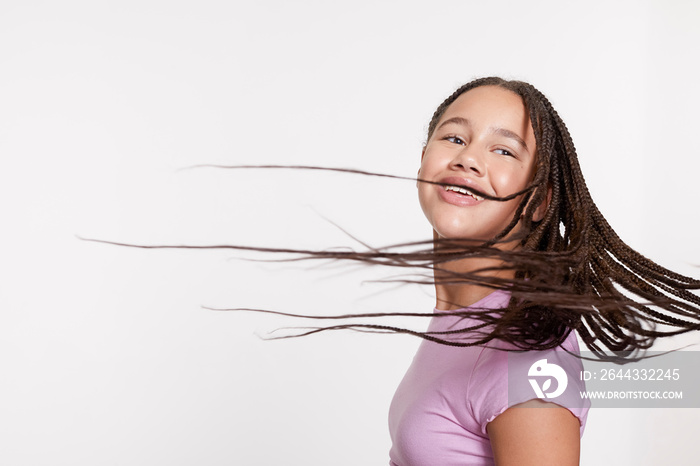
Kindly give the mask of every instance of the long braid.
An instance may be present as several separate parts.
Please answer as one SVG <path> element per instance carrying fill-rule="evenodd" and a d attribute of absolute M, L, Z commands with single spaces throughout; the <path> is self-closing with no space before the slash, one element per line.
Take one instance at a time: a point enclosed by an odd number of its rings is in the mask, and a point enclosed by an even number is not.
<path fill-rule="evenodd" d="M 520 95 L 529 114 L 535 135 L 537 151 L 537 171 L 532 183 L 532 192 L 524 197 L 511 222 L 496 238 L 504 238 L 518 223 L 526 233 L 522 246 L 524 251 L 555 253 L 555 257 L 565 254 L 574 258 L 576 265 L 566 273 L 553 274 L 563 278 L 561 283 L 573 293 L 589 299 L 589 310 L 572 319 L 570 312 L 565 318 L 568 327 L 576 329 L 589 348 L 602 354 L 602 349 L 595 341 L 614 353 L 648 348 L 657 336 L 676 334 L 679 330 L 663 331 L 647 330 L 644 325 L 664 324 L 689 330 L 700 328 L 700 298 L 688 290 L 700 289 L 700 281 L 668 270 L 633 250 L 619 238 L 594 203 L 585 182 L 568 128 L 543 94 L 527 83 L 485 77 L 463 86 L 450 96 L 436 111 L 429 127 L 428 139 L 447 107 L 463 93 L 477 86 L 492 85 L 507 89 Z M 536 297 L 539 304 L 529 303 L 514 289 L 510 307 L 495 329 L 504 333 L 500 338 L 510 341 L 524 334 L 541 343 L 548 338 L 562 341 L 563 336 L 557 332 L 547 335 L 527 330 L 534 322 L 516 317 L 518 312 L 539 310 L 542 314 L 555 314 L 554 327 L 562 317 L 557 311 L 568 312 L 555 302 L 548 305 L 542 302 L 544 295 Z M 519 271 L 515 278 L 531 280 L 535 283 L 553 283 L 545 274 L 551 274 L 551 267 L 534 268 L 528 267 L 527 272 Z M 540 222 L 532 222 L 534 211 L 547 197 L 547 184 L 551 192 L 547 211 Z M 653 309 L 637 300 L 647 301 L 664 312 Z M 551 325 L 541 325 L 543 331 L 551 332 Z M 619 288 L 626 290 L 627 294 L 621 293 Z"/>

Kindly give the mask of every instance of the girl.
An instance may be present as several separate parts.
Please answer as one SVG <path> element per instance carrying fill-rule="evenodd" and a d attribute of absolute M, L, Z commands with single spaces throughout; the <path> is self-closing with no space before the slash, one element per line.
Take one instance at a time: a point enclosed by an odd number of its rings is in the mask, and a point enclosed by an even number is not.
<path fill-rule="evenodd" d="M 504 353 L 496 350 L 517 346 L 483 342 L 487 346 L 474 346 L 486 330 L 494 334 L 499 325 L 492 321 L 484 329 L 471 313 L 484 317 L 494 317 L 482 311 L 508 307 L 510 293 L 493 287 L 505 288 L 527 276 L 510 266 L 507 257 L 517 251 L 530 251 L 534 231 L 545 229 L 560 206 L 562 195 L 547 178 L 543 166 L 559 154 L 542 154 L 542 116 L 536 114 L 539 108 L 527 108 L 518 90 L 535 91 L 529 85 L 492 78 L 477 81 L 461 88 L 438 108 L 429 126 L 428 139 L 422 154 L 419 179 L 431 182 L 418 184 L 420 204 L 433 229 L 437 255 L 454 254 L 454 258 L 435 266 L 436 316 L 431 322 L 427 336 L 445 335 L 447 344 L 462 344 L 468 347 L 452 347 L 427 341 L 422 344 L 395 396 L 390 411 L 390 428 L 393 445 L 390 453 L 392 465 L 510 464 L 557 465 L 578 464 L 580 435 L 583 431 L 587 408 L 571 409 L 549 404 L 554 409 L 526 409 L 548 403 L 528 399 L 508 409 L 508 365 Z M 564 327 L 532 338 L 516 339 L 516 343 L 555 342 L 571 352 L 579 352 L 575 335 Z M 534 318 L 535 330 L 548 331 L 550 326 Z M 462 339 L 448 338 L 463 334 L 455 329 L 475 329 Z M 492 245 L 488 254 L 477 254 L 480 245 Z M 465 255 L 460 253 L 459 246 L 471 252 Z M 540 133 L 536 136 L 532 121 Z"/>
<path fill-rule="evenodd" d="M 390 410 L 391 460 L 394 465 L 440 464 L 555 465 L 578 464 L 580 435 L 583 431 L 588 406 L 562 406 L 525 397 L 508 400 L 508 365 L 502 349 L 544 350 L 557 347 L 575 353 L 579 352 L 574 329 L 589 348 L 605 359 L 648 348 L 655 338 L 698 329 L 698 297 L 687 290 L 700 288 L 700 282 L 668 271 L 632 250 L 616 236 L 589 197 L 567 129 L 543 94 L 527 83 L 485 77 L 461 87 L 438 107 L 431 121 L 421 161 L 418 190 L 421 206 L 433 229 L 436 314 L 424 336 L 444 345 L 425 340 L 397 391 Z M 553 409 L 526 409 L 546 405 Z"/>

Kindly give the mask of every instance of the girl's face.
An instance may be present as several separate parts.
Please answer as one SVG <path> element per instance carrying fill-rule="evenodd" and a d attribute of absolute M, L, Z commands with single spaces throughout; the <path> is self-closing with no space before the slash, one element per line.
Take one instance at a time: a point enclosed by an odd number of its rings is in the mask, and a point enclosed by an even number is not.
<path fill-rule="evenodd" d="M 534 133 L 520 96 L 508 90 L 494 86 L 481 86 L 466 92 L 457 98 L 445 111 L 423 151 L 419 173 L 421 179 L 476 188 L 480 191 L 494 196 L 503 197 L 524 189 L 533 178 L 535 166 L 535 140 Z M 460 192 L 456 189 L 425 183 L 418 183 L 419 199 L 424 213 L 439 238 L 489 240 L 493 238 L 509 224 L 522 197 L 505 202 L 491 201 Z M 534 220 L 539 220 L 544 212 L 542 205 L 536 213 Z"/>

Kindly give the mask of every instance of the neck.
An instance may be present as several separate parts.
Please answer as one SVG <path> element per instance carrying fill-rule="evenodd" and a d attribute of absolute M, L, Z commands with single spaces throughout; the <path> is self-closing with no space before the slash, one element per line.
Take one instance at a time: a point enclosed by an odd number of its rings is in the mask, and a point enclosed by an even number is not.
<path fill-rule="evenodd" d="M 495 289 L 480 283 L 486 283 L 491 279 L 495 278 L 500 280 L 514 278 L 515 274 L 512 270 L 498 270 L 505 264 L 502 260 L 491 258 L 466 258 L 436 265 L 434 269 L 434 278 L 436 294 L 436 308 L 442 310 L 455 310 L 470 306 L 492 293 Z M 460 276 L 465 274 L 474 274 L 478 283 L 460 283 Z M 511 245 L 506 243 L 501 245 L 507 248 Z"/>

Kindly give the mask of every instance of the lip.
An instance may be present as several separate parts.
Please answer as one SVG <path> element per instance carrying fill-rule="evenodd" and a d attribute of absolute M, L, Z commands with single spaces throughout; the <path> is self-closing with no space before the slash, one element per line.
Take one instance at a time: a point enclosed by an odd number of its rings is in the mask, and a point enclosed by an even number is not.
<path fill-rule="evenodd" d="M 480 204 L 484 200 L 478 200 L 469 195 L 463 195 L 453 191 L 447 191 L 444 186 L 436 186 L 439 195 L 442 200 L 450 204 L 461 207 L 472 206 Z M 467 188 L 473 187 L 475 191 L 485 192 L 486 191 L 470 179 L 452 176 L 439 179 L 440 183 L 458 186 L 463 186 Z"/>

